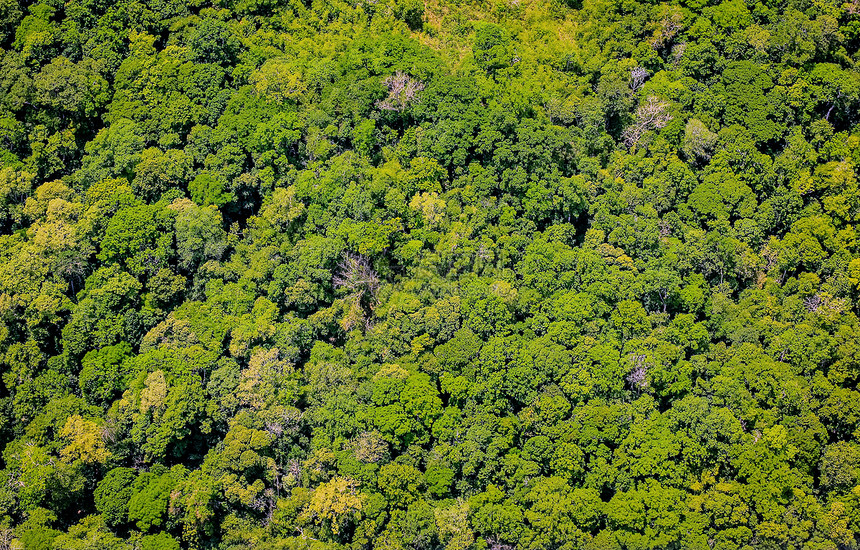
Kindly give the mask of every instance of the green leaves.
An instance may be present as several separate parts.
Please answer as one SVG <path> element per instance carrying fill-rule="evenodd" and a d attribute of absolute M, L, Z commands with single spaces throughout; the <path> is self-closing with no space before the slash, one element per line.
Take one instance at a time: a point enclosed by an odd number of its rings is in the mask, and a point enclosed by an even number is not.
<path fill-rule="evenodd" d="M 510 38 L 505 29 L 497 25 L 490 23 L 486 23 L 476 29 L 473 47 L 473 52 L 478 65 L 489 72 L 509 66 L 511 61 L 508 49 L 510 42 Z"/>
<path fill-rule="evenodd" d="M 170 229 L 171 216 L 169 212 L 159 205 L 123 208 L 113 216 L 108 224 L 104 238 L 101 243 L 100 260 L 110 263 L 122 261 L 132 274 L 140 276 L 153 273 L 160 267 L 164 266 L 172 254 L 172 235 Z"/>
<path fill-rule="evenodd" d="M 162 467 L 159 473 L 146 472 L 138 476 L 134 482 L 133 489 L 134 493 L 128 503 L 128 520 L 134 523 L 137 528 L 144 532 L 161 526 L 165 520 L 167 515 L 170 493 L 181 475 L 181 469 L 166 471 Z"/>
<path fill-rule="evenodd" d="M 129 313 L 129 307 L 138 303 L 139 298 L 138 294 L 142 285 L 133 277 L 115 266 L 100 269 L 88 278 L 80 304 L 64 329 L 66 350 L 77 356 L 83 355 L 93 343 L 98 347 L 116 344 L 134 331 L 134 318 Z"/>
<path fill-rule="evenodd" d="M 82 393 L 89 403 L 106 407 L 111 404 L 119 392 L 124 389 L 124 382 L 120 367 L 123 361 L 131 355 L 131 346 L 124 342 L 111 346 L 106 346 L 100 349 L 88 352 L 82 359 L 82 367 L 79 377 L 79 383 Z"/>
<path fill-rule="evenodd" d="M 217 3 L 80 0 L 26 4 L 0 0 L 0 287 L 0 542 L 32 548 L 98 549 L 259 548 L 571 549 L 854 548 L 859 535 L 860 319 L 858 78 L 856 3 L 782 6 L 728 1 L 495 3 L 224 0 Z"/>
<path fill-rule="evenodd" d="M 130 499 L 135 493 L 134 487 L 137 474 L 133 469 L 120 467 L 109 471 L 99 483 L 95 490 L 94 495 L 96 507 L 101 514 L 108 526 L 117 526 L 125 524 L 128 520 L 129 504 Z"/>
<path fill-rule="evenodd" d="M 725 91 L 726 102 L 724 120 L 726 125 L 740 124 L 749 129 L 758 142 L 773 140 L 781 136 L 785 129 L 780 122 L 783 106 L 779 104 L 777 96 L 770 91 L 774 83 L 761 67 L 750 62 L 736 62 L 728 65 L 722 75 L 722 85 Z"/>
<path fill-rule="evenodd" d="M 108 82 L 99 74 L 100 65 L 88 58 L 76 64 L 64 57 L 57 57 L 50 64 L 45 66 L 34 79 L 38 100 L 53 109 L 61 109 L 79 117 L 92 117 L 100 113 L 110 99 Z"/>

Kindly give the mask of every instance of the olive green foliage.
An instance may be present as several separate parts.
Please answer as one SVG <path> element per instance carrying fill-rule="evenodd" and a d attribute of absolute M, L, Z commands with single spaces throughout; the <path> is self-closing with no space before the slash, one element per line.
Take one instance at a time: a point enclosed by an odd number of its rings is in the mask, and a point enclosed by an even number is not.
<path fill-rule="evenodd" d="M 847 550 L 860 548 L 860 64 L 859 0 L 524 0 L 454 1 L 444 0 L 0 0 L 0 548 L 99 550 L 442 550 Z"/>

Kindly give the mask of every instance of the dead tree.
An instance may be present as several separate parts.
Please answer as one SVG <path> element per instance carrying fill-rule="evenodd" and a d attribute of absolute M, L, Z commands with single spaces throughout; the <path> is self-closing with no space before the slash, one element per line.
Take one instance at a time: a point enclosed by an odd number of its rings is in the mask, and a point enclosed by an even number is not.
<path fill-rule="evenodd" d="M 389 95 L 386 99 L 378 102 L 377 105 L 380 109 L 402 112 L 411 103 L 417 100 L 418 95 L 425 87 L 424 83 L 419 80 L 412 77 L 405 73 L 399 71 L 393 75 L 386 77 L 382 82 L 387 86 Z"/>
<path fill-rule="evenodd" d="M 629 149 L 635 146 L 647 131 L 659 129 L 664 127 L 673 119 L 672 115 L 668 112 L 669 107 L 669 103 L 651 95 L 646 101 L 637 108 L 634 123 L 625 130 L 622 135 L 625 144 Z"/>
<path fill-rule="evenodd" d="M 337 272 L 333 278 L 333 284 L 336 289 L 347 294 L 345 306 L 345 315 L 341 322 L 342 327 L 347 331 L 363 324 L 369 328 L 369 315 L 377 303 L 377 296 L 380 286 L 380 280 L 367 259 L 359 255 L 347 253 L 339 264 Z"/>
<path fill-rule="evenodd" d="M 634 92 L 638 90 L 645 82 L 649 76 L 649 72 L 644 68 L 640 66 L 636 66 L 631 71 L 631 87 Z"/>
<path fill-rule="evenodd" d="M 359 255 L 347 253 L 338 265 L 338 269 L 332 280 L 335 287 L 359 298 L 368 298 L 375 299 L 380 286 L 380 280 L 367 259 Z"/>

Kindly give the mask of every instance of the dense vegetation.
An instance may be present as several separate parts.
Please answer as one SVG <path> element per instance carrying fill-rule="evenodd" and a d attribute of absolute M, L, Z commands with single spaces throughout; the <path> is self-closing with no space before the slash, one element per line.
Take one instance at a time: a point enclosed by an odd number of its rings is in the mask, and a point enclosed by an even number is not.
<path fill-rule="evenodd" d="M 581 0 L 496 0 L 470 3 L 439 0 L 0 0 L 0 468 L 0 549 L 529 549 L 852 549 L 860 544 L 860 187 L 860 2 L 835 0 Z"/>

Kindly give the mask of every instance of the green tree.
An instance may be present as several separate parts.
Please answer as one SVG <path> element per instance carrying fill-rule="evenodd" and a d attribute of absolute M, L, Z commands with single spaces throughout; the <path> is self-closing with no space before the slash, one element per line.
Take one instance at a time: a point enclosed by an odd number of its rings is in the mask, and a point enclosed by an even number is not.
<path fill-rule="evenodd" d="M 96 508 L 101 514 L 108 526 L 113 527 L 121 526 L 128 521 L 129 503 L 135 493 L 134 484 L 137 474 L 133 469 L 129 468 L 118 467 L 110 470 L 98 484 L 94 492 L 94 496 Z"/>

